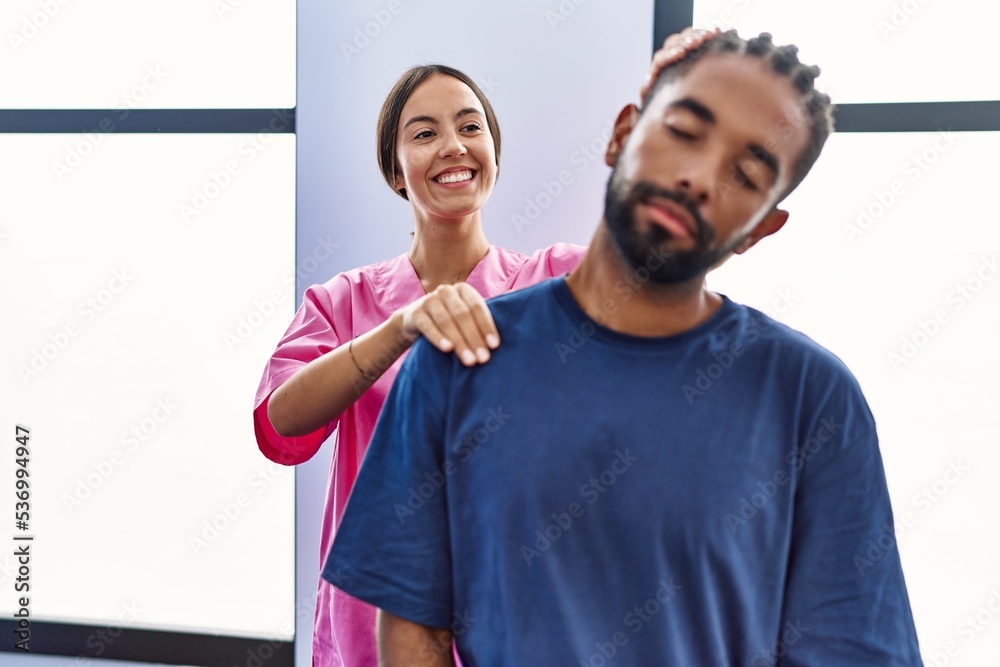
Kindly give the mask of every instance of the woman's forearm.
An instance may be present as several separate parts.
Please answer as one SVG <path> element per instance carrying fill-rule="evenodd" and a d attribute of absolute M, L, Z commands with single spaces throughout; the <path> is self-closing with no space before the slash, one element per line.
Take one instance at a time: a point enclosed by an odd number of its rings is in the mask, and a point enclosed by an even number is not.
<path fill-rule="evenodd" d="M 275 430 L 282 436 L 291 437 L 306 435 L 334 421 L 358 399 L 399 357 L 412 343 L 414 338 L 404 333 L 401 312 L 396 311 L 388 320 L 351 342 L 345 341 L 335 349 L 304 366 L 272 393 L 268 403 L 268 417 Z"/>
<path fill-rule="evenodd" d="M 421 625 L 388 613 L 380 609 L 378 613 L 378 633 L 379 667 L 454 667 L 455 663 L 452 657 L 452 634 L 447 630 Z"/>

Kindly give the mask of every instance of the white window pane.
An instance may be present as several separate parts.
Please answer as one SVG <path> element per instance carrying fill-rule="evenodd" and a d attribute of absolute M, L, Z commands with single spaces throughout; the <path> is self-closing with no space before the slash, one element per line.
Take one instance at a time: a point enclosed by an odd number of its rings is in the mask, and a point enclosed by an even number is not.
<path fill-rule="evenodd" d="M 5 0 L 0 23 L 4 29 L 4 43 L 0 50 L 0 108 L 289 108 L 295 106 L 295 0 L 270 0 L 264 3 L 247 0 L 163 0 L 136 3 L 129 0 L 92 0 L 84 3 L 65 0 Z"/>
<path fill-rule="evenodd" d="M 711 288 L 770 313 L 818 341 L 843 359 L 858 377 L 877 421 L 897 526 L 896 532 L 924 657 L 954 641 L 962 650 L 957 666 L 987 664 L 1000 653 L 1000 623 L 968 636 L 960 628 L 988 603 L 998 585 L 996 564 L 1000 562 L 1000 538 L 995 530 L 995 508 L 1000 506 L 999 385 L 1000 357 L 996 342 L 1000 319 L 1000 229 L 995 212 L 995 156 L 1000 147 L 1000 133 L 834 134 L 812 173 L 786 202 L 791 217 L 783 229 L 708 277 Z"/>
<path fill-rule="evenodd" d="M 952 0 L 943 3 L 926 0 L 846 0 L 833 4 L 783 0 L 756 2 L 749 0 L 695 0 L 694 25 L 737 29 L 743 37 L 770 31 L 778 44 L 794 43 L 800 46 L 803 62 L 819 65 L 823 71 L 818 83 L 838 103 L 953 101 L 1000 99 L 1000 56 L 995 47 L 995 30 L 1000 21 L 1000 4 L 978 0 Z"/>
<path fill-rule="evenodd" d="M 106 135 L 75 170 L 53 174 L 51 160 L 83 141 L 82 135 L 0 135 L 0 177 L 6 185 L 0 218 L 0 284 L 4 284 L 6 370 L 0 382 L 0 398 L 11 432 L 14 421 L 31 428 L 31 534 L 36 535 L 30 612 L 35 619 L 253 636 L 290 637 L 294 620 L 294 471 L 268 463 L 257 450 L 250 413 L 260 372 L 294 311 L 294 135 Z M 13 455 L 0 460 L 0 478 L 13 479 Z M 6 574 L 12 558 L 0 555 L 0 587 Z M 0 613 L 12 612 L 13 596 L 0 597 Z"/>

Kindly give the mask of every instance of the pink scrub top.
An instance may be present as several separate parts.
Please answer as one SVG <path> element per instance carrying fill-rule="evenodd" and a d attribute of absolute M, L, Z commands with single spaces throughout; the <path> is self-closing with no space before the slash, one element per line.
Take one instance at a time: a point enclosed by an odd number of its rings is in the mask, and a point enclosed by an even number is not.
<path fill-rule="evenodd" d="M 258 446 L 268 460 L 291 466 L 309 460 L 332 433 L 336 436 L 321 530 L 321 569 L 329 550 L 384 401 L 405 353 L 349 408 L 334 422 L 306 436 L 287 438 L 276 433 L 267 418 L 267 401 L 272 392 L 304 365 L 386 321 L 392 313 L 426 294 L 406 254 L 391 259 L 337 275 L 325 284 L 312 286 L 306 291 L 301 305 L 265 368 L 255 401 L 254 424 Z M 321 667 L 377 667 L 376 608 L 337 589 L 319 577 L 313 641 L 313 665 Z M 574 270 L 587 249 L 569 244 L 557 244 L 528 256 L 492 245 L 465 281 L 486 298 L 531 285 Z"/>

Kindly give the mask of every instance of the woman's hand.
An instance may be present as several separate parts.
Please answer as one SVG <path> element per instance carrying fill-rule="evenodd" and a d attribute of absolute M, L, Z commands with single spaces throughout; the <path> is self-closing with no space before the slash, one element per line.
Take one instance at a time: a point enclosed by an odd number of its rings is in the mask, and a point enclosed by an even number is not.
<path fill-rule="evenodd" d="M 500 340 L 494 321 L 483 297 L 467 283 L 461 282 L 450 285 L 442 285 L 402 310 L 403 335 L 414 341 L 421 333 L 432 344 L 444 353 L 454 351 L 464 365 L 470 366 L 490 360 L 490 350 L 498 347 Z"/>
<path fill-rule="evenodd" d="M 721 33 L 721 30 L 717 28 L 713 31 L 688 27 L 681 32 L 669 36 L 664 42 L 663 46 L 654 53 L 647 79 L 642 85 L 640 91 L 640 99 L 644 99 L 663 68 L 680 60 L 690 51 L 698 48 L 706 41 Z"/>

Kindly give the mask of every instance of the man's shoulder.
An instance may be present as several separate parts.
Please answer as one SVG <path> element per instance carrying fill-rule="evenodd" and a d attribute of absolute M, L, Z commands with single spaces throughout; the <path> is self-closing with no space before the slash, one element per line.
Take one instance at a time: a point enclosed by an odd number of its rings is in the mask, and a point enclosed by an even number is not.
<path fill-rule="evenodd" d="M 501 294 L 488 299 L 487 303 L 494 318 L 520 317 L 534 310 L 548 310 L 558 298 L 557 292 L 564 281 L 563 277 L 545 279 L 532 285 Z"/>
<path fill-rule="evenodd" d="M 755 308 L 734 302 L 738 316 L 734 318 L 741 328 L 740 335 L 745 338 L 748 349 L 758 341 L 764 344 L 758 346 L 762 352 L 776 357 L 783 366 L 839 377 L 855 382 L 854 376 L 844 362 L 837 355 L 804 332 L 794 328 Z"/>

